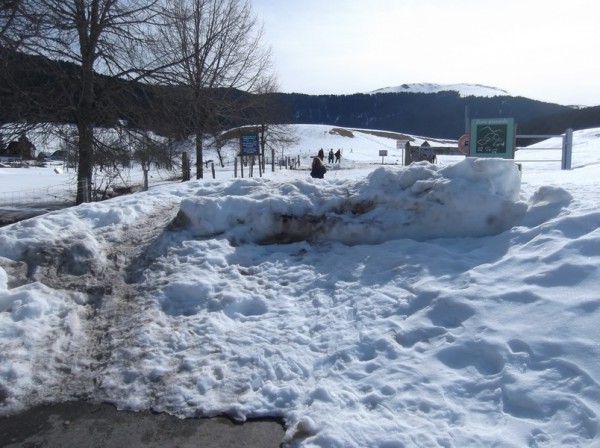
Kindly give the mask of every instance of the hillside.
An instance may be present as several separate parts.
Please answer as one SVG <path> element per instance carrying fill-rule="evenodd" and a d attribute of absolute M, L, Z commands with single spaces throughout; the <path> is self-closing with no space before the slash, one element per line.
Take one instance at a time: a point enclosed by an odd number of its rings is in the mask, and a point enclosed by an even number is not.
<path fill-rule="evenodd" d="M 387 88 L 366 94 L 340 95 L 309 95 L 298 93 L 279 93 L 263 94 L 264 98 L 244 92 L 228 90 L 211 91 L 212 98 L 226 96 L 235 104 L 235 113 L 219 114 L 219 124 L 226 128 L 261 122 L 254 105 L 268 103 L 273 114 L 269 122 L 277 124 L 320 124 L 401 132 L 440 138 L 456 138 L 464 132 L 466 118 L 514 117 L 518 125 L 529 133 L 562 132 L 568 127 L 579 129 L 600 126 L 600 117 L 595 108 L 573 109 L 569 107 L 510 95 L 501 89 L 471 84 L 442 85 L 421 83 Z M 77 103 L 78 67 L 73 64 L 50 61 L 40 57 L 12 54 L 3 56 L 8 68 L 0 72 L 0 124 L 25 120 L 32 122 L 73 122 L 73 105 Z M 121 119 L 133 126 L 152 130 L 162 135 L 181 137 L 190 134 L 189 111 L 192 107 L 189 91 L 184 87 L 152 85 L 98 76 L 96 88 L 100 113 L 96 118 L 98 126 L 112 127 Z"/>
<path fill-rule="evenodd" d="M 454 91 L 459 93 L 461 97 L 471 96 L 482 97 L 507 96 L 511 96 L 510 93 L 502 89 L 476 84 L 460 83 L 462 84 L 448 84 L 444 85 L 435 83 L 413 83 L 409 84 L 403 84 L 399 86 L 382 88 L 368 93 L 435 93 L 447 91 Z"/>
<path fill-rule="evenodd" d="M 536 119 L 543 121 L 544 117 L 555 114 L 569 112 L 569 107 L 537 101 L 521 97 L 503 96 L 486 97 L 476 96 L 463 97 L 458 91 L 441 91 L 434 93 L 383 93 L 344 95 L 340 96 L 328 95 L 315 96 L 299 94 L 274 94 L 278 102 L 282 104 L 289 113 L 289 123 L 304 124 L 327 124 L 341 126 L 394 131 L 443 138 L 457 138 L 465 131 L 465 114 L 468 110 L 469 118 L 514 117 L 517 123 L 524 123 Z"/>
<path fill-rule="evenodd" d="M 570 127 L 577 130 L 592 128 L 600 126 L 600 106 L 596 106 L 578 109 L 571 109 L 548 116 L 537 118 L 523 124 L 520 129 L 524 133 L 537 133 L 550 134 L 563 133 L 566 127 Z"/>

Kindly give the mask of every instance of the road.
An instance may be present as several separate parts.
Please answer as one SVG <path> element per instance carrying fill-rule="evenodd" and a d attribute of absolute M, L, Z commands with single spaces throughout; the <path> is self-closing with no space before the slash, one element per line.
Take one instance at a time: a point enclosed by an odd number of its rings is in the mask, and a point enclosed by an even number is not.
<path fill-rule="evenodd" d="M 190 447 L 215 448 L 279 448 L 284 435 L 284 429 L 280 422 L 273 420 L 250 421 L 243 424 L 236 424 L 225 418 L 199 419 L 181 419 L 165 414 L 157 414 L 149 412 L 137 412 L 117 411 L 111 404 L 94 404 L 83 402 L 72 402 L 48 406 L 36 407 L 16 416 L 0 418 L 0 447 L 13 448 L 33 447 L 44 448 L 79 448 L 84 447 L 107 448 L 123 447 L 128 448 Z"/>

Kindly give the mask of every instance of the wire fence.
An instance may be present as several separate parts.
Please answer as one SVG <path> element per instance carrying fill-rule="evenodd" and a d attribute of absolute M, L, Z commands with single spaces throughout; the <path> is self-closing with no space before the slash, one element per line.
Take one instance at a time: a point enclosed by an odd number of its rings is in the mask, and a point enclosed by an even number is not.
<path fill-rule="evenodd" d="M 37 206 L 45 204 L 63 204 L 66 206 L 75 204 L 76 194 L 76 185 L 58 185 L 56 186 L 49 186 L 41 188 L 20 190 L 18 191 L 0 192 L 0 206 L 6 207 L 31 206 Z"/>
<path fill-rule="evenodd" d="M 11 191 L 0 191 L 0 208 L 4 209 L 33 208 L 46 208 L 53 209 L 75 205 L 77 193 L 77 183 L 74 179 L 72 183 L 56 185 L 50 185 L 36 188 Z M 123 194 L 142 190 L 144 183 L 144 177 L 140 174 L 127 173 L 116 177 L 111 177 L 107 172 L 100 176 L 95 176 L 91 186 L 91 196 L 89 200 L 94 202 L 99 201 Z M 148 178 L 148 186 L 178 181 L 177 172 L 168 172 L 153 172 Z"/>

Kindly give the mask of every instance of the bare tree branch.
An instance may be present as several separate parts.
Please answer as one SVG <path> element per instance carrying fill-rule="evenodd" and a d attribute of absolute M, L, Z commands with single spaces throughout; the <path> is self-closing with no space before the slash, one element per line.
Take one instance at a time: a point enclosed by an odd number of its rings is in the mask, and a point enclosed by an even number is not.
<path fill-rule="evenodd" d="M 78 74 L 62 74 L 63 78 L 72 80 L 70 89 L 74 91 L 73 102 L 69 105 L 78 129 L 78 182 L 77 203 L 82 202 L 90 197 L 90 184 L 93 173 L 94 159 L 94 128 L 101 122 L 106 99 L 99 96 L 112 94 L 108 91 L 99 91 L 96 86 L 97 73 L 119 79 L 126 74 L 134 73 L 139 77 L 154 62 L 146 58 L 142 46 L 145 37 L 157 21 L 159 0 L 25 0 L 29 9 L 23 19 L 36 25 L 35 33 L 22 39 L 21 50 L 51 59 L 75 63 L 79 67 Z M 55 70 L 62 65 L 54 65 Z"/>
<path fill-rule="evenodd" d="M 248 1 L 234 0 L 166 0 L 164 12 L 165 26 L 159 28 L 152 50 L 164 68 L 157 76 L 161 83 L 189 86 L 192 95 L 191 126 L 190 133 L 196 137 L 196 178 L 203 178 L 203 156 L 202 139 L 203 133 L 213 131 L 219 125 L 220 117 L 231 112 L 232 107 L 236 104 L 227 93 L 227 89 L 251 90 L 270 67 L 270 51 L 262 46 L 263 31 L 252 12 Z"/>

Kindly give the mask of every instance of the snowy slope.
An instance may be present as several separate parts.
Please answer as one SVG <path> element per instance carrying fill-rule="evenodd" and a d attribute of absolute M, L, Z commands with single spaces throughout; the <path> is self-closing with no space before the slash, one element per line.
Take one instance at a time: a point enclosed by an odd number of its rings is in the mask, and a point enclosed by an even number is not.
<path fill-rule="evenodd" d="M 416 83 L 411 83 L 398 86 L 379 89 L 368 93 L 435 93 L 445 91 L 456 91 L 463 97 L 469 96 L 488 97 L 510 95 L 507 91 L 498 88 L 485 86 L 477 84 L 470 84 L 466 83 L 454 84 Z"/>

